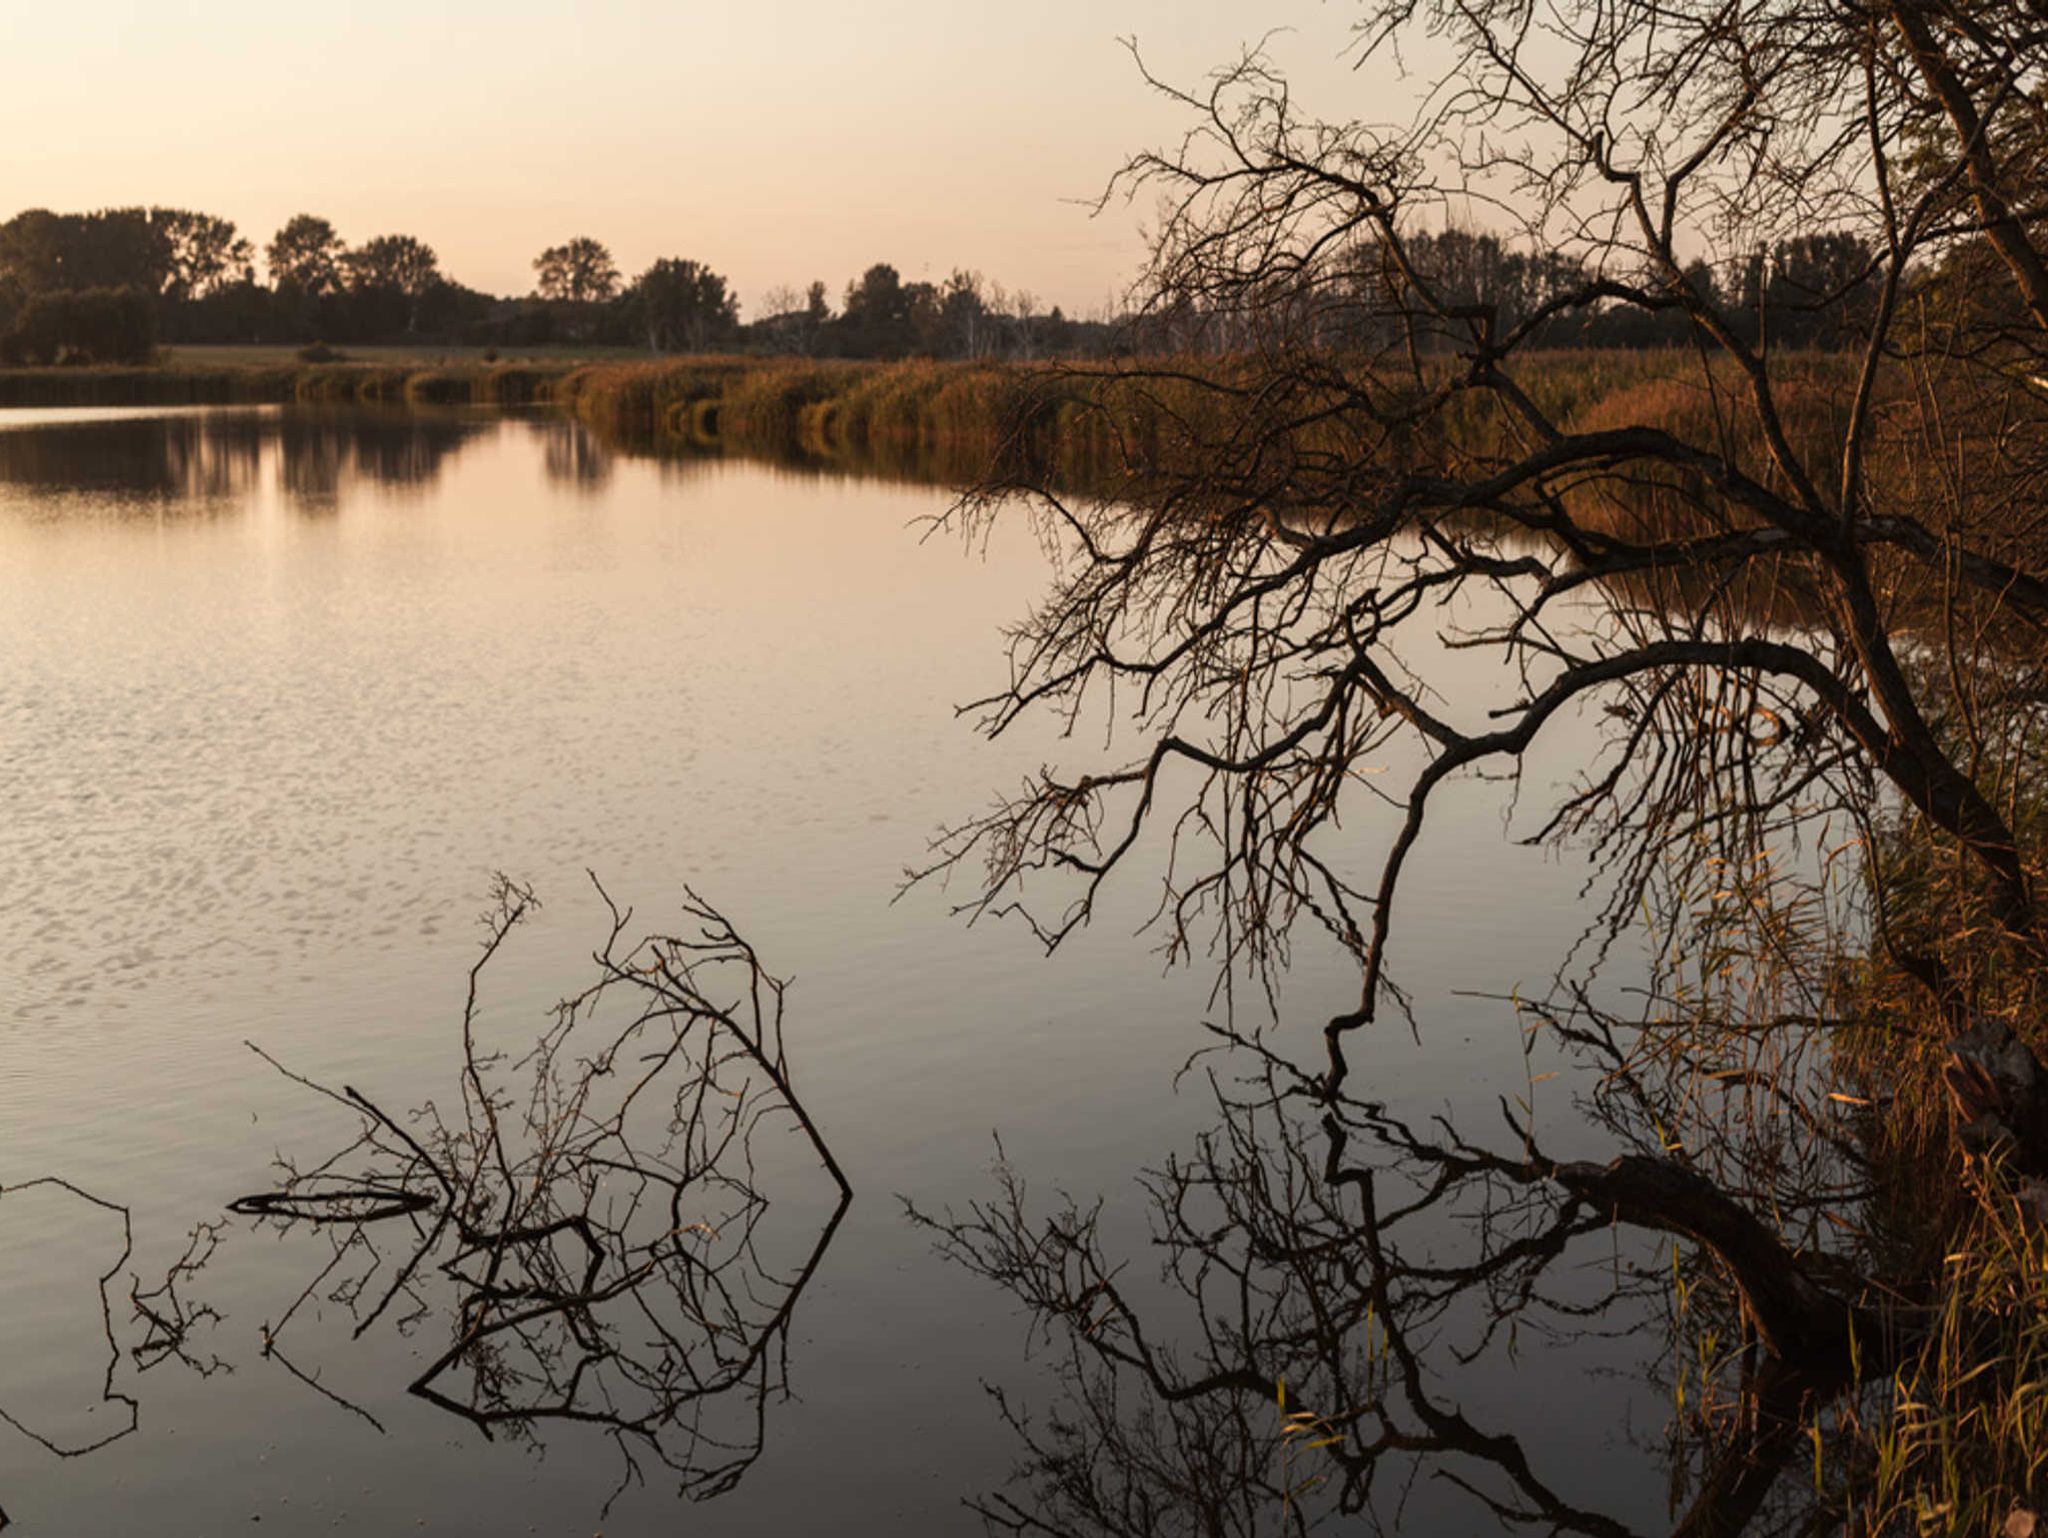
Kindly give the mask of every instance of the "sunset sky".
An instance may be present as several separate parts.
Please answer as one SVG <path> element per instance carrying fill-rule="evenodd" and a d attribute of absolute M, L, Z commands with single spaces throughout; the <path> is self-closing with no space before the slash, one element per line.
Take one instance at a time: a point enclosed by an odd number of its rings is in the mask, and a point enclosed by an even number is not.
<path fill-rule="evenodd" d="M 1309 0 L 1273 0 L 1256 18 L 1215 0 L 1063 0 L 1001 9 L 947 0 L 657 2 L 653 0 L 364 0 L 344 6 L 84 0 L 0 9 L 0 52 L 15 62 L 0 117 L 0 219 L 22 208 L 164 203 L 222 213 L 260 245 L 298 210 L 327 215 L 351 242 L 394 230 L 427 239 L 452 277 L 490 292 L 527 292 L 535 251 L 579 232 L 606 240 L 629 276 L 658 255 L 691 255 L 728 274 L 751 313 L 768 288 L 823 278 L 834 295 L 867 263 L 889 259 L 912 279 L 969 267 L 1082 315 L 1100 308 L 1133 272 L 1143 208 L 1118 207 L 1094 220 L 1083 206 L 1127 152 L 1170 137 L 1181 119 L 1145 88 L 1118 38 L 1133 35 L 1157 72 L 1190 82 L 1238 53 L 1255 23 L 1285 29 L 1267 43 L 1311 107 L 1348 117 L 1390 115 L 1401 87 L 1387 64 L 1354 71 L 1344 56 L 1358 10 Z"/>

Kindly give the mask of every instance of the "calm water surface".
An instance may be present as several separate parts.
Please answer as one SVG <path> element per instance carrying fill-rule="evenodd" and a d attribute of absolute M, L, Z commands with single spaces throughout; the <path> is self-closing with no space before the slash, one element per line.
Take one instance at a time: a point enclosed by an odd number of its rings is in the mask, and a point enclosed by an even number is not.
<path fill-rule="evenodd" d="M 1021 527 L 973 550 L 922 535 L 944 492 L 735 463 L 618 458 L 552 419 L 216 412 L 0 414 L 0 1182 L 58 1174 L 133 1211 L 134 1251 L 113 1294 L 123 1350 L 114 1386 L 139 1406 L 136 1432 L 74 1459 L 0 1426 L 0 1502 L 23 1533 L 224 1532 L 656 1533 L 975 1532 L 962 1498 L 1000 1487 L 1018 1452 L 983 1385 L 1031 1399 L 1045 1384 L 1011 1300 L 942 1259 L 903 1213 L 987 1197 L 995 1135 L 1035 1188 L 1105 1196 L 1111 1229 L 1147 1264 L 1133 1180 L 1215 1119 L 1214 1100 L 1175 1073 L 1216 1013 L 1203 972 L 1164 974 L 1138 930 L 1157 889 L 1137 870 L 1090 933 L 1049 959 L 1015 925 L 962 926 L 940 890 L 896 891 L 932 833 L 1047 759 L 1090 752 L 1041 733 L 983 742 L 953 710 L 1004 677 L 999 624 L 1024 614 L 1049 572 Z M 139 1370 L 125 1273 L 160 1279 L 194 1226 L 273 1178 L 274 1154 L 317 1155 L 347 1121 L 257 1060 L 248 1041 L 300 1072 L 407 1107 L 452 1091 L 464 981 L 493 871 L 532 882 L 546 906 L 486 975 L 486 1019 L 513 1042 L 584 978 L 604 917 L 585 872 L 658 926 L 688 883 L 727 912 L 792 987 L 787 1041 L 797 1083 L 857 1194 L 791 1320 L 787 1395 L 766 1405 L 760 1460 L 712 1505 L 684 1506 L 660 1467 L 599 1520 L 622 1466 L 609 1441 L 574 1425 L 494 1443 L 404 1391 L 435 1345 L 433 1323 L 349 1339 L 347 1312 L 315 1289 L 292 1375 L 260 1343 L 332 1254 L 326 1238 L 235 1221 L 191 1292 L 220 1316 L 195 1336 L 207 1374 L 171 1358 Z M 1494 790 L 1474 785 L 1432 834 L 1396 957 L 1426 1022 L 1419 1046 L 1394 1030 L 1364 1051 L 1372 1092 L 1424 1108 L 1488 1105 L 1527 1081 L 1512 1015 L 1469 994 L 1541 981 L 1581 926 L 1578 867 L 1509 846 Z M 0 1410 L 66 1449 L 126 1424 L 103 1394 L 96 1279 L 121 1251 L 118 1218 L 48 1189 L 0 1199 Z M 1661 1426 L 1665 1402 L 1628 1343 L 1574 1341 L 1466 1373 L 1461 1402 L 1515 1431 L 1560 1487 L 1654 1528 L 1659 1475 L 1634 1450 Z M 1346 998 L 1348 974 L 1304 945 L 1275 1040 L 1311 1053 L 1314 1019 Z M 769 1197 L 795 1243 L 832 1205 L 812 1166 L 771 1159 Z M 1415 1531 L 1491 1530 L 1424 1478 L 1406 1519 Z"/>

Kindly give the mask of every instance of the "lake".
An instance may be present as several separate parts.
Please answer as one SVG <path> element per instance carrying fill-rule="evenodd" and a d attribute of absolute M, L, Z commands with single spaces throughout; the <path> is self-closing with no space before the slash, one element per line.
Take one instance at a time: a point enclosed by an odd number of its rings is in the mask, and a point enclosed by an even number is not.
<path fill-rule="evenodd" d="M 1158 1291 L 1139 1177 L 1215 1127 L 1227 1057 L 1179 1072 L 1223 1015 L 1206 966 L 1165 971 L 1142 927 L 1159 900 L 1155 867 L 1134 864 L 1088 931 L 1048 957 L 1020 924 L 959 919 L 962 886 L 900 888 L 935 836 L 1046 761 L 1084 763 L 1101 748 L 1035 721 L 990 742 L 955 710 L 1006 679 L 1002 632 L 1047 586 L 1049 557 L 1021 521 L 972 544 L 931 528 L 946 490 L 749 461 L 626 456 L 553 416 L 263 410 L 0 412 L 0 1182 L 56 1176 L 132 1214 L 133 1248 L 107 1286 L 115 1346 L 111 1383 L 97 1281 L 123 1253 L 120 1216 L 49 1185 L 0 1197 L 0 1411 L 0 1504 L 23 1533 L 213 1533 L 260 1520 L 266 1532 L 649 1533 L 696 1522 L 720 1534 L 978 1532 L 968 1501 L 1001 1490 L 1022 1449 L 988 1390 L 1042 1416 L 1063 1391 L 1014 1296 L 944 1256 L 911 1217 L 992 1198 L 997 1145 L 1037 1199 L 1103 1200 L 1103 1241 L 1131 1257 L 1132 1286 Z M 686 885 L 724 913 L 789 987 L 785 1043 L 793 1083 L 854 1191 L 777 1336 L 774 1391 L 696 1407 L 662 1432 L 683 1465 L 730 1444 L 740 1465 L 685 1512 L 677 1471 L 641 1458 L 639 1481 L 602 1425 L 545 1420 L 493 1436 L 406 1389 L 449 1338 L 444 1318 L 385 1319 L 358 1338 L 332 1231 L 231 1216 L 226 1205 L 348 1141 L 350 1116 L 262 1060 L 397 1109 L 457 1097 L 465 981 L 496 872 L 530 884 L 542 902 L 483 974 L 479 1020 L 513 1048 L 586 980 L 609 921 L 592 876 L 646 929 L 674 921 Z M 1426 1029 L 1389 1024 L 1356 1050 L 1358 1082 L 1387 1104 L 1494 1119 L 1498 1097 L 1534 1094 L 1556 1151 L 1605 1146 L 1571 1118 L 1562 1083 L 1534 1089 L 1508 992 L 1543 984 L 1586 924 L 1582 863 L 1512 844 L 1498 786 L 1460 785 L 1414 867 L 1394 958 Z M 1474 1421 L 1511 1434 L 1559 1492 L 1645 1530 L 1668 1524 L 1668 1473 L 1656 1455 L 1671 1401 L 1650 1341 L 1565 1333 L 1442 1367 L 1446 1391 Z M 1303 937 L 1272 1019 L 1241 1005 L 1236 1024 L 1312 1065 L 1320 1020 L 1355 995 L 1355 973 Z M 756 1170 L 784 1268 L 825 1230 L 837 1195 L 813 1158 L 783 1138 Z M 1376 1497 L 1381 1522 L 1420 1532 L 1495 1531 L 1495 1520 L 1425 1459 Z M 176 1284 L 194 1322 L 179 1351 L 155 1350 L 130 1298 L 160 1286 L 201 1224 L 220 1224 L 207 1261 Z M 1530 778 L 1561 777 L 1595 728 L 1568 723 Z M 1346 824 L 1362 850 L 1384 845 L 1392 811 Z"/>

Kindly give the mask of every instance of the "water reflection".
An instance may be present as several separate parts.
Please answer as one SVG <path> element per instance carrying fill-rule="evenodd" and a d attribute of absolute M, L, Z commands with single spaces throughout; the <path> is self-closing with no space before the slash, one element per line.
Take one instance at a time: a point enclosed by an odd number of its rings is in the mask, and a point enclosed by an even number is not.
<path fill-rule="evenodd" d="M 426 490 L 469 443 L 511 427 L 540 438 L 542 473 L 550 484 L 596 493 L 608 486 L 620 458 L 655 460 L 665 475 L 685 476 L 727 458 L 746 458 L 807 479 L 850 476 L 937 486 L 965 486 L 989 471 L 990 449 L 976 440 L 908 438 L 851 446 L 791 442 L 778 453 L 726 451 L 715 440 L 649 437 L 547 411 L 517 412 L 353 404 L 120 411 L 82 408 L 0 414 L 0 502 L 11 488 L 45 514 L 56 508 L 218 511 L 273 487 L 283 503 L 303 513 L 332 512 L 353 486 Z"/>
<path fill-rule="evenodd" d="M 357 1339 L 389 1315 L 401 1333 L 445 1339 L 408 1392 L 492 1435 L 534 1441 L 552 1421 L 602 1428 L 623 1456 L 620 1484 L 644 1481 L 646 1459 L 678 1475 L 681 1492 L 699 1499 L 730 1489 L 762 1453 L 768 1401 L 786 1392 L 789 1322 L 851 1199 L 851 1188 L 793 1090 L 782 1043 L 783 986 L 719 913 L 691 897 L 680 933 L 625 940 L 630 914 L 615 908 L 594 983 L 562 1003 L 538 1043 L 514 1059 L 480 1044 L 477 982 L 486 964 L 535 904 L 531 890 L 501 881 L 483 957 L 470 977 L 458 1111 L 445 1116 L 433 1102 L 400 1119 L 357 1091 L 300 1083 L 356 1113 L 354 1137 L 313 1164 L 287 1163 L 285 1184 L 232 1205 L 285 1230 L 313 1227 L 327 1236 L 330 1259 L 286 1313 L 263 1331 L 265 1352 L 317 1387 L 285 1354 L 286 1334 L 302 1301 L 318 1292 L 346 1305 Z M 820 1229 L 796 1242 L 770 1230 L 762 1176 L 770 1134 L 799 1137 L 832 1180 L 838 1199 Z"/>
<path fill-rule="evenodd" d="M 0 498 L 15 490 L 44 512 L 73 508 L 202 511 L 237 505 L 273 486 L 284 504 L 304 512 L 330 512 L 349 488 L 358 484 L 400 489 L 429 487 L 464 447 L 502 424 L 478 413 L 294 409 L 172 412 L 107 419 L 89 415 L 39 424 L 32 430 L 0 431 Z"/>
<path fill-rule="evenodd" d="M 543 471 L 551 481 L 593 492 L 601 490 L 610 482 L 614 453 L 581 423 L 567 418 L 549 417 L 540 424 L 544 442 Z"/>
<path fill-rule="evenodd" d="M 482 1433 L 539 1448 L 549 1427 L 573 1425 L 608 1436 L 622 1460 L 611 1500 L 659 1466 L 694 1500 L 728 1492 L 763 1454 L 771 1403 L 788 1396 L 792 1319 L 852 1200 L 848 1182 L 794 1090 L 782 1035 L 784 987 L 720 913 L 690 894 L 677 933 L 627 939 L 631 913 L 614 906 L 593 982 L 560 1004 L 539 1040 L 516 1051 L 489 1044 L 479 997 L 486 967 L 537 902 L 531 890 L 500 878 L 463 1014 L 457 1091 L 395 1115 L 354 1087 L 330 1088 L 265 1059 L 306 1091 L 346 1111 L 352 1130 L 316 1159 L 279 1155 L 282 1184 L 229 1205 L 308 1257 L 305 1283 L 261 1329 L 261 1358 L 383 1434 L 378 1412 L 327 1384 L 335 1354 L 382 1323 L 430 1357 L 406 1392 Z M 64 1458 L 99 1451 L 139 1428 L 140 1399 L 115 1387 L 125 1360 L 139 1376 L 173 1362 L 206 1379 L 234 1368 L 211 1349 L 224 1315 L 204 1294 L 227 1226 L 201 1222 L 152 1288 L 130 1278 L 131 1317 L 117 1330 L 109 1289 L 134 1254 L 127 1210 L 56 1178 L 0 1189 L 9 1199 L 46 1188 L 119 1215 L 125 1242 L 98 1285 L 106 1358 L 102 1403 L 121 1412 L 121 1424 L 88 1440 L 62 1440 L 0 1408 L 0 1419 Z M 805 1179 L 829 1181 L 826 1205 L 768 1197 L 769 1185 Z"/>
<path fill-rule="evenodd" d="M 57 1429 L 44 1419 L 55 1407 L 45 1404 L 0 1407 L 0 1421 L 51 1453 L 64 1459 L 87 1456 L 131 1435 L 140 1427 L 139 1401 L 115 1386 L 123 1355 L 116 1334 L 112 1289 L 134 1253 L 134 1237 L 130 1211 L 59 1176 L 44 1176 L 0 1186 L 0 1202 L 6 1202 L 11 1217 L 28 1203 L 40 1200 L 60 1203 L 71 1210 L 47 1214 L 45 1233 L 60 1224 L 87 1228 L 93 1219 L 103 1225 L 109 1217 L 118 1223 L 119 1245 L 110 1265 L 95 1276 L 99 1336 L 104 1348 L 96 1408 L 113 1412 L 113 1428 L 80 1432 Z M 18 1230 L 8 1236 L 12 1245 L 30 1248 L 30 1234 Z M 0 1505 L 0 1530 L 10 1525 L 4 1506 Z"/>
<path fill-rule="evenodd" d="M 562 427 L 575 427 L 575 453 L 612 458 L 658 459 L 664 466 L 691 466 L 736 459 L 772 467 L 778 473 L 815 480 L 848 477 L 956 489 L 976 484 L 994 475 L 1010 445 L 975 434 L 949 434 L 919 431 L 846 440 L 799 433 L 787 438 L 726 440 L 698 431 L 656 430 L 600 418 L 589 421 L 561 419 Z M 1112 466 L 1076 452 L 1062 461 L 1057 471 L 1058 483 L 1070 489 L 1110 487 Z M 550 475 L 561 474 L 550 464 Z"/>
<path fill-rule="evenodd" d="M 924 1239 L 871 1206 L 846 1223 L 800 1128 L 716 1165 L 741 1183 L 698 1185 L 703 1201 L 666 1220 L 659 1174 L 616 1239 L 599 1232 L 607 1278 L 656 1264 L 632 1296 L 582 1282 L 592 1252 L 574 1227 L 515 1241 L 490 1121 L 516 1174 L 532 1168 L 532 1063 L 479 1067 L 494 1109 L 480 1134 L 446 1056 L 443 951 L 387 936 L 447 918 L 445 892 L 496 861 L 565 871 L 597 858 L 654 885 L 715 855 L 721 887 L 766 915 L 835 1005 L 807 1083 L 864 1184 L 963 1201 L 992 1124 L 1075 1147 L 1064 1177 L 1108 1191 L 1183 1118 L 1156 1068 L 1185 1052 L 1187 1011 L 1116 947 L 1064 959 L 1058 981 L 928 913 L 882 903 L 930 808 L 971 804 L 992 776 L 980 746 L 948 747 L 949 706 L 985 680 L 989 615 L 1018 612 L 1043 578 L 1027 540 L 991 566 L 919 546 L 905 527 L 941 501 L 698 459 L 614 466 L 602 507 L 566 509 L 557 474 L 588 474 L 604 452 L 558 421 L 423 419 L 405 430 L 492 433 L 428 508 L 365 495 L 382 460 L 350 440 L 390 431 L 379 412 L 230 428 L 264 443 L 252 497 L 279 502 L 273 468 L 301 475 L 300 507 L 336 486 L 349 539 L 301 520 L 248 518 L 244 539 L 197 529 L 16 530 L 23 571 L 8 700 L 30 774 L 24 935 L 13 951 L 48 966 L 19 991 L 12 1157 L 77 1171 L 75 1128 L 121 1152 L 89 1177 L 161 1216 L 123 1341 L 153 1432 L 80 1469 L 19 1475 L 16 1510 L 101 1508 L 102 1531 L 141 1490 L 191 1525 L 226 1526 L 254 1445 L 302 1514 L 308 1473 L 387 1490 L 403 1521 L 573 1531 L 625 1453 L 699 1491 L 730 1488 L 772 1424 L 789 1479 L 755 1475 L 718 1508 L 722 1531 L 802 1531 L 817 1485 L 847 1491 L 846 1531 L 953 1530 L 957 1495 L 997 1480 L 1008 1452 L 973 1383 L 1005 1374 L 1002 1296 L 929 1259 Z M 1346 1187 L 1319 1189 L 1324 1128 L 1283 1083 L 1265 1093 L 1294 1129 L 1254 1125 L 1269 1183 L 1303 1195 L 1298 1215 L 1236 1199 L 1244 1242 L 1321 1244 L 1347 1268 L 1286 1304 L 1298 1330 L 1319 1306 L 1348 1323 L 1364 1262 Z M 1503 897 L 1488 955 L 1473 956 L 1471 911 L 1434 981 L 1505 988 L 1529 972 L 1514 939 L 1545 964 L 1579 927 L 1566 874 L 1552 903 L 1507 890 L 1494 822 L 1475 814 L 1464 888 Z M 1217 1440 L 1266 1413 L 1272 1386 L 1218 1409 L 1211 1470 L 1248 1469 L 1281 1495 L 1264 1519 L 1336 1499 L 1305 1433 L 1280 1444 L 1285 1470 Z M 190 1210 L 250 1188 L 279 1138 L 296 1158 L 251 1232 L 187 1239 Z M 1392 1236 L 1463 1223 L 1490 1193 L 1538 1223 L 1558 1197 L 1474 1179 Z M 1496 1439 L 1518 1422 L 1432 1377 L 1420 1401 Z M 245 1096 L 243 1034 L 337 1090 L 340 1102 L 267 1075 Z M 1361 1401 L 1307 1382 L 1308 1355 L 1283 1358 L 1291 1413 L 1351 1413 Z M 1539 1446 L 1523 1443 L 1537 1481 L 1577 1512 L 1602 1506 Z M 547 1478 L 481 1447 L 470 1428 L 551 1444 Z M 1151 1325 L 1173 1302 L 1137 1290 L 1130 1270 L 1116 1284 L 1149 1341 L 1196 1358 Z M 806 1402 L 775 1406 L 801 1296 Z M 66 1264 L 82 1301 L 105 1258 L 73 1231 Z M 6 1355 L 25 1381 L 45 1347 L 17 1314 Z M 1578 1370 L 1524 1368 L 1531 1398 L 1569 1394 Z M 575 1216 L 583 1194 L 562 1189 L 524 1229 Z M 451 1202 L 429 1164 L 460 1191 L 476 1176 L 486 1211 Z M 1481 1331 L 1483 1287 L 1444 1307 Z M 523 999 L 553 998 L 560 972 L 536 966 Z M 31 505 L 54 521 L 79 511 L 61 490 Z M 79 1349 L 64 1378 L 97 1381 L 99 1356 Z M 335 1201 L 347 1180 L 400 1204 Z M 269 1499 L 265 1529 L 312 1521 Z M 1469 1505 L 1417 1531 L 1470 1531 Z M 484 1012 L 479 1048 L 515 1050 Z M 1571 1260 L 1605 1253 L 1591 1231 L 1573 1238 Z M 1113 1230 L 1094 1235 L 1106 1269 L 1123 1245 Z M 381 1121 L 346 1096 L 351 1082 L 390 1115 Z M 399 1113 L 432 1097 L 445 1124 Z M 330 1393 L 394 1433 L 375 1438 Z M 1051 749 L 1016 743 L 1019 774 Z M 1615 1485 L 1656 1477 L 1632 1457 Z M 1108 1468 L 1108 1438 L 1075 1450 Z M 1435 1322 L 1409 1327 L 1419 1359 Z M 1389 1492 L 1399 1452 L 1370 1485 Z M 1499 1328 L 1534 1332 L 1532 1309 Z"/>
<path fill-rule="evenodd" d="M 1653 1077 L 1613 1064 L 1583 1108 L 1627 1150 L 1607 1161 L 1556 1160 L 1538 1144 L 1523 1107 L 1506 1106 L 1491 1132 L 1325 1093 L 1319 1078 L 1238 1037 L 1208 1073 L 1213 1127 L 1142 1177 L 1158 1282 L 1103 1233 L 1103 1201 L 1035 1200 L 1022 1170 L 999 1162 L 995 1192 L 961 1212 L 915 1213 L 946 1255 L 1023 1304 L 1059 1387 L 1052 1409 L 998 1389 L 998 1409 L 1023 1451 L 1011 1485 L 973 1501 L 992 1531 L 1075 1535 L 1343 1531 L 1525 1531 L 1611 1537 L 1654 1530 L 1689 1535 L 1813 1531 L 1840 1515 L 1793 1454 L 1829 1431 L 1823 1409 L 1848 1384 L 1800 1356 L 1813 1342 L 1789 1340 L 1770 1268 L 1791 1254 L 1743 1256 L 1717 1223 L 1738 1204 L 1651 1134 L 1662 1090 Z M 1671 1418 L 1662 1432 L 1589 1459 L 1603 1429 L 1558 1392 L 1577 1366 L 1671 1385 Z M 1628 1475 L 1601 1466 L 1612 1458 L 1665 1466 L 1670 1500 L 1663 1511 L 1631 1510 Z M 1863 1342 L 1865 1376 L 1883 1372 L 1884 1335 L 1873 1327 Z M 1572 1430 L 1571 1457 L 1544 1455 L 1561 1411 Z M 1841 1201 L 1809 1167 L 1804 1204 Z M 1529 1391 L 1501 1402 L 1502 1375 L 1516 1368 Z M 1617 1024 L 1576 1020 L 1588 1043 Z M 1646 1217 L 1653 1202 L 1684 1219 Z"/>

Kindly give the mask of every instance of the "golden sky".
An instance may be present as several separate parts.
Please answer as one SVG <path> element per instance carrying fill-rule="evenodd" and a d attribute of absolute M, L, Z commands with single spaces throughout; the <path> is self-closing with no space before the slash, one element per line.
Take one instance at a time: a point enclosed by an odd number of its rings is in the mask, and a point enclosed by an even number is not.
<path fill-rule="evenodd" d="M 608 242 L 628 276 L 661 255 L 695 256 L 728 275 L 751 313 L 769 288 L 823 278 L 836 298 L 849 277 L 876 260 L 935 281 L 961 265 L 1086 315 L 1120 291 L 1140 256 L 1143 208 L 1118 207 L 1094 219 L 1084 207 L 1127 152 L 1168 139 L 1182 119 L 1146 89 L 1118 38 L 1133 35 L 1155 70 L 1191 82 L 1263 36 L 1314 107 L 1331 115 L 1377 116 L 1394 81 L 1386 65 L 1355 72 L 1343 57 L 1358 10 L 1340 0 L 1047 0 L 1000 6 L 962 0 L 364 0 L 325 4 L 246 0 L 0 0 L 0 55 L 11 61 L 0 105 L 0 219 L 22 208 L 162 203 L 222 213 L 260 245 L 295 211 L 325 214 L 350 242 L 398 231 L 428 240 L 453 278 L 493 292 L 525 293 L 539 248 L 584 232 Z"/>

